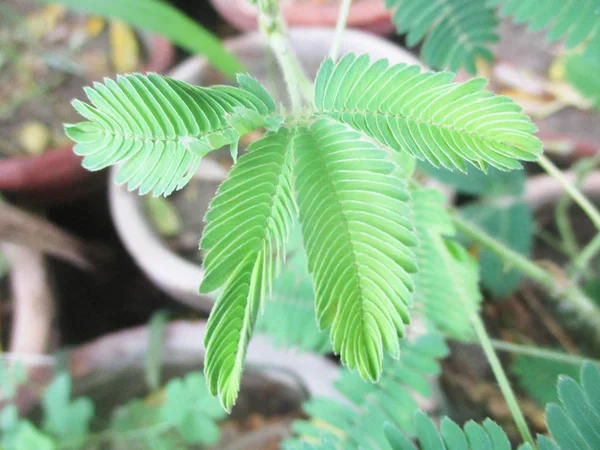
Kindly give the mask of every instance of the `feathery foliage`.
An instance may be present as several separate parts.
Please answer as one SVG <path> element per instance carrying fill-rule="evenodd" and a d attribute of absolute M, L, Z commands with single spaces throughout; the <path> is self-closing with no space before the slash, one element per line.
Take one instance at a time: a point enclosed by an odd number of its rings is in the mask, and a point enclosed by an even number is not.
<path fill-rule="evenodd" d="M 384 350 L 396 357 L 399 353 L 398 337 L 404 336 L 404 324 L 409 322 L 408 308 L 411 303 L 412 279 L 410 275 L 416 271 L 415 258 L 411 248 L 417 245 L 411 218 L 408 189 L 404 181 L 391 175 L 394 165 L 383 150 L 360 138 L 359 134 L 344 125 L 319 120 L 309 128 L 300 129 L 294 143 L 294 182 L 301 226 L 308 259 L 308 269 L 314 280 L 318 321 L 321 328 L 331 328 L 331 338 L 334 352 L 339 353 L 343 363 L 351 369 L 357 368 L 362 377 L 374 381 L 378 379 L 382 370 Z"/>
<path fill-rule="evenodd" d="M 295 213 L 294 201 L 292 195 L 292 156 L 291 149 L 292 135 L 287 129 L 283 128 L 277 132 L 272 132 L 249 146 L 248 151 L 233 168 L 229 177 L 219 188 L 210 206 L 205 218 L 208 223 L 204 231 L 200 247 L 208 251 L 204 259 L 205 275 L 200 288 L 200 292 L 210 292 L 223 286 L 207 325 L 205 343 L 207 349 L 205 371 L 211 393 L 219 395 L 225 409 L 230 410 L 238 394 L 246 349 L 253 331 L 257 315 L 271 286 L 276 264 L 285 251 L 284 247 Z"/>
<path fill-rule="evenodd" d="M 590 51 L 596 54 L 600 54 L 600 0 L 550 0 L 543 2 L 543 7 L 535 0 L 486 0 L 490 6 L 497 6 L 501 16 L 512 17 L 516 23 L 528 23 L 530 31 L 536 31 L 547 29 L 547 38 L 551 41 L 564 40 L 567 48 L 572 48 L 589 39 Z"/>
<path fill-rule="evenodd" d="M 578 369 L 577 365 L 565 362 L 551 360 L 523 355 L 517 355 L 510 367 L 511 371 L 516 377 L 519 385 L 528 392 L 529 395 L 541 405 L 558 401 L 556 386 L 560 374 L 574 378 L 578 377 Z"/>
<path fill-rule="evenodd" d="M 420 0 L 385 0 L 387 8 L 394 9 L 393 20 L 399 33 L 407 33 L 406 39 L 408 46 L 413 47 L 422 41 L 421 56 L 427 64 L 438 69 L 448 68 L 454 71 L 464 68 L 471 73 L 476 73 L 476 58 L 480 57 L 488 61 L 493 61 L 493 55 L 489 49 L 490 45 L 498 40 L 497 30 L 498 22 L 495 16 L 494 9 L 486 5 L 486 0 L 446 0 L 427 2 Z"/>
<path fill-rule="evenodd" d="M 408 152 L 437 166 L 466 171 L 468 162 L 485 171 L 489 165 L 504 169 L 516 169 L 520 167 L 518 160 L 534 161 L 542 150 L 541 142 L 531 134 L 537 129 L 513 100 L 484 91 L 486 79 L 473 79 L 464 83 L 451 83 L 455 75 L 449 72 L 421 73 L 420 67 L 403 64 L 389 66 L 387 60 L 379 60 L 371 64 L 367 55 L 358 56 L 349 53 L 336 64 L 330 59 L 326 60 L 319 70 L 315 84 L 314 104 L 317 115 L 346 123 L 394 150 Z"/>
<path fill-rule="evenodd" d="M 314 398 L 307 401 L 304 406 L 305 410 L 310 416 L 310 421 L 298 420 L 293 423 L 293 428 L 298 436 L 285 442 L 284 448 L 294 449 L 301 448 L 301 442 L 315 442 L 324 437 L 335 441 L 338 445 L 333 448 L 353 449 L 359 448 L 386 448 L 386 442 L 382 427 L 383 422 L 389 422 L 411 434 L 415 431 L 412 421 L 413 412 L 418 408 L 412 393 L 418 393 L 426 398 L 431 395 L 428 377 L 439 374 L 441 370 L 439 360 L 447 356 L 448 349 L 442 337 L 433 331 L 412 342 L 406 340 L 402 342 L 400 358 L 395 361 L 387 357 L 385 368 L 380 381 L 376 384 L 367 383 L 354 373 L 342 368 L 336 389 L 345 396 L 349 404 L 326 398 Z"/>
<path fill-rule="evenodd" d="M 275 105 L 271 97 L 256 80 L 246 75 L 239 76 L 238 81 L 242 87 L 218 86 L 207 88 L 193 87 L 185 83 L 155 74 L 143 75 L 133 74 L 117 77 L 117 82 L 106 78 L 104 84 L 95 83 L 93 88 L 84 88 L 91 105 L 77 100 L 73 100 L 73 107 L 89 121 L 65 126 L 67 135 L 77 143 L 74 148 L 75 153 L 84 157 L 83 166 L 93 172 L 118 163 L 123 163 L 116 176 L 116 183 L 126 183 L 130 190 L 139 189 L 141 195 L 152 191 L 154 195 L 168 195 L 176 189 L 182 188 L 192 177 L 205 154 L 224 145 L 236 145 L 241 135 L 266 124 L 266 116 L 274 113 Z"/>
<path fill-rule="evenodd" d="M 413 192 L 413 205 L 417 232 L 420 244 L 417 254 L 419 270 L 416 280 L 416 305 L 423 308 L 424 316 L 438 328 L 454 338 L 461 340 L 470 340 L 473 336 L 472 328 L 466 306 L 478 311 L 481 298 L 478 285 L 479 277 L 477 264 L 458 243 L 446 240 L 444 236 L 449 237 L 456 233 L 450 218 L 444 207 L 444 197 L 439 191 L 431 189 L 418 189 Z"/>
<path fill-rule="evenodd" d="M 207 327 L 205 372 L 210 392 L 219 395 L 222 405 L 229 410 L 237 397 L 246 349 L 283 257 L 288 235 L 296 216 L 301 227 L 308 272 L 311 276 L 318 326 L 329 333 L 333 351 L 341 355 L 342 362 L 364 378 L 376 382 L 383 370 L 384 351 L 397 358 L 409 315 L 417 262 L 417 234 L 413 228 L 411 195 L 405 180 L 414 169 L 414 156 L 442 166 L 465 170 L 468 162 L 486 171 L 489 165 L 505 169 L 519 168 L 519 160 L 535 160 L 541 144 L 531 133 L 536 129 L 512 100 L 483 91 L 484 80 L 473 80 L 462 84 L 452 83 L 453 73 L 420 73 L 419 66 L 389 65 L 385 59 L 371 64 L 366 56 L 347 55 L 337 65 L 328 59 L 320 68 L 315 87 L 314 108 L 301 116 L 280 117 L 269 93 L 256 80 L 246 75 L 238 76 L 239 88 L 224 86 L 202 88 L 156 75 L 127 75 L 86 90 L 92 105 L 75 100 L 74 106 L 89 121 L 67 126 L 67 132 L 77 143 L 75 152 L 85 156 L 83 166 L 93 170 L 121 163 L 116 179 L 141 192 L 164 196 L 181 187 L 190 179 L 203 156 L 212 150 L 229 144 L 235 161 L 239 137 L 253 129 L 264 128 L 268 134 L 253 144 L 234 166 L 210 206 L 200 248 L 207 250 L 201 292 L 221 290 Z M 440 258 L 451 275 L 446 281 L 456 295 L 479 301 L 472 291 L 476 278 L 470 258 L 458 244 L 444 240 L 444 217 L 431 216 L 420 232 L 428 233 L 430 257 Z M 458 320 L 453 324 L 437 312 L 438 325 L 446 331 L 462 336 L 464 325 Z M 440 286 L 430 261 L 425 261 L 421 283 Z M 448 300 L 445 296 L 424 295 L 425 310 L 431 312 Z M 315 327 L 300 345 L 327 347 Z M 309 282 L 298 285 L 303 298 L 293 303 L 305 311 Z M 304 271 L 303 255 L 292 259 L 296 269 Z M 382 147 L 391 147 L 398 152 L 392 159 Z M 462 288 L 457 281 L 464 278 L 469 280 Z"/>
<path fill-rule="evenodd" d="M 564 376 L 559 376 L 558 387 L 558 394 L 561 404 L 551 403 L 546 408 L 546 419 L 547 425 L 554 442 L 545 436 L 538 437 L 539 450 L 546 450 L 595 449 L 600 447 L 600 368 L 589 361 L 581 365 L 579 385 L 574 379 Z"/>
<path fill-rule="evenodd" d="M 506 434 L 498 424 L 488 418 L 480 425 L 473 421 L 468 421 L 463 428 L 447 417 L 442 418 L 439 431 L 433 421 L 421 411 L 417 411 L 414 415 L 414 422 L 417 433 L 417 438 L 420 444 L 420 448 L 425 450 L 448 450 L 452 449 L 475 450 L 511 450 L 511 445 Z M 396 428 L 387 423 L 383 428 L 391 450 L 417 450 L 410 440 Z M 521 450 L 530 449 L 530 446 L 523 446 Z"/>
<path fill-rule="evenodd" d="M 283 268 L 273 285 L 272 294 L 267 298 L 263 313 L 257 321 L 257 332 L 262 332 L 272 339 L 276 345 L 289 348 L 296 348 L 321 354 L 331 352 L 331 347 L 328 334 L 318 328 L 316 320 L 314 307 L 315 299 L 313 284 L 307 269 L 307 259 L 302 242 L 302 238 L 298 225 L 291 234 L 287 249 L 287 259 Z"/>

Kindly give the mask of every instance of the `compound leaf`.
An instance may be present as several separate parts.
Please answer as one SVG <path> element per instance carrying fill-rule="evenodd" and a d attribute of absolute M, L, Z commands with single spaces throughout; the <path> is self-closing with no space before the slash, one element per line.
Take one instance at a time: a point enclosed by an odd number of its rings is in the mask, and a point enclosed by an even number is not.
<path fill-rule="evenodd" d="M 360 134 L 341 124 L 320 119 L 309 128 L 301 128 L 294 141 L 294 184 L 304 242 L 308 259 L 308 269 L 312 276 L 316 294 L 316 307 L 319 325 L 323 329 L 331 327 L 332 350 L 341 355 L 342 362 L 351 369 L 357 369 L 363 378 L 376 381 L 382 372 L 383 350 L 398 356 L 399 348 L 398 338 L 404 335 L 405 324 L 409 322 L 408 308 L 411 303 L 412 279 L 411 274 L 416 271 L 415 256 L 412 249 L 416 244 L 409 204 L 409 194 L 405 182 L 392 174 L 395 167 L 384 151 L 369 142 L 362 140 Z"/>
<path fill-rule="evenodd" d="M 84 89 L 91 104 L 73 100 L 73 107 L 89 121 L 65 126 L 66 134 L 76 142 L 73 152 L 84 157 L 82 165 L 89 170 L 99 170 L 122 162 L 116 177 L 116 183 L 126 183 L 129 190 L 139 189 L 140 195 L 152 191 L 155 196 L 168 195 L 175 190 L 181 188 L 191 179 L 204 155 L 212 150 L 228 145 L 237 143 L 241 135 L 265 124 L 266 116 L 274 113 L 275 104 L 260 84 L 247 75 L 240 76 L 239 81 L 243 87 L 217 86 L 209 88 L 195 87 L 186 83 L 155 74 L 131 74 L 117 77 L 116 81 L 105 79 L 104 84 L 95 83 L 93 88 Z"/>
<path fill-rule="evenodd" d="M 336 64 L 330 58 L 323 63 L 317 75 L 314 98 L 315 114 L 345 123 L 394 150 L 408 152 L 437 166 L 466 171 L 468 162 L 483 170 L 491 165 L 504 170 L 521 168 L 519 160 L 534 161 L 542 150 L 541 142 L 532 134 L 537 129 L 512 99 L 483 90 L 487 80 L 477 78 L 463 83 L 453 83 L 454 74 L 446 72 L 422 73 L 420 67 L 403 64 L 389 66 L 387 60 L 379 60 L 370 65 L 368 56 L 348 54 Z"/>
<path fill-rule="evenodd" d="M 292 133 L 283 127 L 277 132 L 268 134 L 250 145 L 247 153 L 240 158 L 233 168 L 228 179 L 221 185 L 207 212 L 205 219 L 208 223 L 204 231 L 200 247 L 207 251 L 204 261 L 205 275 L 200 288 L 200 292 L 209 292 L 223 287 L 208 321 L 205 340 L 206 352 L 205 374 L 212 395 L 218 394 L 225 409 L 230 410 L 234 403 L 239 390 L 243 364 L 248 343 L 253 331 L 258 312 L 266 297 L 279 259 L 284 253 L 284 248 L 295 213 L 295 209 L 291 186 L 292 156 L 291 147 Z"/>

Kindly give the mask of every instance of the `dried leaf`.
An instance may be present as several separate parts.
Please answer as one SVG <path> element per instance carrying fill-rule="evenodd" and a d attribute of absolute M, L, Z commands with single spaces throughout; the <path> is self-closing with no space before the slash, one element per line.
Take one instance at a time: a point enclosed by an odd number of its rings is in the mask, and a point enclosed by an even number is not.
<path fill-rule="evenodd" d="M 139 55 L 139 46 L 135 34 L 131 28 L 123 22 L 113 19 L 110 23 L 110 38 L 112 53 L 112 63 L 115 70 L 120 73 L 126 73 L 135 71 L 138 65 Z"/>
<path fill-rule="evenodd" d="M 27 154 L 37 155 L 43 153 L 46 149 L 49 143 L 51 135 L 50 131 L 44 123 L 37 121 L 29 121 L 22 126 L 19 132 L 18 140 L 21 147 Z"/>
<path fill-rule="evenodd" d="M 98 16 L 92 16 L 86 21 L 85 31 L 88 37 L 92 38 L 97 36 L 104 30 L 105 26 L 105 21 L 102 17 Z"/>
<path fill-rule="evenodd" d="M 64 6 L 56 4 L 52 4 L 44 7 L 29 15 L 26 19 L 27 26 L 33 35 L 38 39 L 44 37 L 55 29 L 60 19 L 64 16 L 66 9 Z"/>

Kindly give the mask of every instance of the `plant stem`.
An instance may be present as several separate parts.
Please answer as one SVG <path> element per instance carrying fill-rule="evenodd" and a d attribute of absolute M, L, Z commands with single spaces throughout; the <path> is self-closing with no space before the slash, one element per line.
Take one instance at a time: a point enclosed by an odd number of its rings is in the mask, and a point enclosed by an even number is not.
<path fill-rule="evenodd" d="M 600 361 L 595 360 L 590 358 L 586 358 L 578 355 L 573 355 L 549 349 L 520 344 L 516 344 L 500 340 L 491 339 L 492 346 L 497 350 L 526 355 L 542 359 L 546 359 L 580 366 L 584 361 L 592 361 L 600 363 Z"/>
<path fill-rule="evenodd" d="M 528 443 L 534 448 L 536 448 L 535 442 L 531 434 L 512 388 L 499 359 L 493 347 L 482 320 L 477 312 L 473 311 L 470 318 L 474 329 L 480 343 L 494 374 L 518 429 L 524 441 Z"/>
<path fill-rule="evenodd" d="M 512 266 L 540 285 L 555 299 L 565 300 L 573 311 L 582 322 L 589 324 L 596 334 L 597 338 L 600 338 L 600 311 L 593 302 L 580 290 L 578 286 L 565 279 L 558 277 L 553 273 L 541 267 L 527 258 L 508 247 L 459 215 L 455 213 L 452 216 L 453 223 L 459 231 L 497 255 Z"/>
<path fill-rule="evenodd" d="M 539 165 L 550 175 L 557 180 L 574 201 L 579 205 L 588 216 L 599 231 L 600 229 L 600 213 L 598 210 L 576 186 L 568 180 L 560 170 L 544 155 L 540 155 L 538 161 Z"/>
<path fill-rule="evenodd" d="M 598 233 L 581 251 L 575 258 L 568 269 L 568 273 L 573 281 L 578 281 L 587 268 L 590 262 L 600 251 L 600 233 Z"/>
<path fill-rule="evenodd" d="M 276 57 L 279 65 L 283 73 L 290 98 L 293 113 L 299 113 L 301 110 L 301 105 L 300 90 L 307 100 L 312 99 L 312 87 L 298 61 L 298 60 L 289 43 L 286 24 L 281 13 L 278 0 L 258 0 L 259 18 L 259 26 L 263 35 L 269 42 L 270 46 Z"/>
<path fill-rule="evenodd" d="M 342 4 L 341 4 L 337 22 L 336 27 L 334 40 L 331 46 L 330 53 L 331 59 L 335 62 L 338 56 L 341 43 L 344 31 L 346 27 L 352 0 L 342 0 Z"/>

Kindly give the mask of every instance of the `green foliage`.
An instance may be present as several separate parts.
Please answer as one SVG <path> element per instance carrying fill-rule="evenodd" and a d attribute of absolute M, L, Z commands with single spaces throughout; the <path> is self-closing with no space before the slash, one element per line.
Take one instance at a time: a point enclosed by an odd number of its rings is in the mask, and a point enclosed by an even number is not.
<path fill-rule="evenodd" d="M 440 69 L 447 68 L 456 71 L 464 67 L 470 73 L 476 73 L 476 58 L 480 57 L 491 62 L 494 56 L 489 49 L 490 45 L 498 40 L 497 31 L 498 22 L 495 16 L 494 9 L 488 6 L 484 0 L 444 0 L 424 3 L 420 0 L 385 0 L 387 8 L 394 10 L 393 20 L 399 33 L 408 33 L 406 39 L 408 46 L 413 47 L 422 41 L 421 56 L 428 65 Z"/>
<path fill-rule="evenodd" d="M 328 398 L 314 398 L 307 401 L 304 408 L 310 417 L 309 421 L 300 420 L 293 423 L 293 429 L 300 436 L 285 442 L 284 448 L 296 449 L 301 447 L 301 442 L 316 442 L 322 437 L 337 442 L 336 448 L 350 449 L 357 448 L 387 448 L 381 425 L 387 421 L 410 433 L 415 432 L 411 419 L 417 404 L 413 397 L 415 392 L 427 398 L 431 395 L 428 377 L 438 375 L 441 371 L 439 360 L 447 356 L 448 349 L 442 337 L 438 333 L 431 332 L 412 342 L 404 340 L 401 345 L 401 352 L 398 360 L 387 359 L 381 379 L 377 384 L 367 383 L 354 373 L 350 372 L 346 369 L 341 370 L 340 377 L 336 384 L 338 391 L 343 394 L 349 404 L 345 404 Z"/>
<path fill-rule="evenodd" d="M 284 246 L 290 231 L 295 211 L 291 182 L 292 162 L 291 144 L 293 136 L 286 128 L 267 135 L 249 146 L 248 151 L 233 168 L 229 177 L 220 187 L 204 219 L 208 222 L 202 237 L 201 248 L 208 250 L 204 260 L 205 274 L 199 291 L 210 292 L 223 286 L 223 290 L 216 303 L 206 329 L 205 345 L 207 349 L 205 371 L 211 392 L 219 395 L 225 409 L 230 410 L 237 397 L 246 350 L 259 312 L 271 287 L 274 271 L 285 251 Z M 272 255 L 278 255 L 275 262 Z"/>
<path fill-rule="evenodd" d="M 510 368 L 512 373 L 516 376 L 520 386 L 525 389 L 532 398 L 542 405 L 552 402 L 558 402 L 558 397 L 555 387 L 560 374 L 574 378 L 578 376 L 579 370 L 577 366 L 569 363 L 522 355 L 517 355 Z"/>
<path fill-rule="evenodd" d="M 591 54 L 589 51 L 568 56 L 565 64 L 567 80 L 584 95 L 592 100 L 595 108 L 600 109 L 600 79 L 595 75 L 600 72 L 600 54 Z"/>
<path fill-rule="evenodd" d="M 379 378 L 382 368 L 384 350 L 396 357 L 399 352 L 398 337 L 404 335 L 404 324 L 409 322 L 408 308 L 411 302 L 412 281 L 409 274 L 416 271 L 415 258 L 411 249 L 416 243 L 411 221 L 407 187 L 401 179 L 391 176 L 394 166 L 383 150 L 366 141 L 362 141 L 359 135 L 345 126 L 321 120 L 316 122 L 309 128 L 301 129 L 295 141 L 294 185 L 308 261 L 308 269 L 314 280 L 318 321 L 322 329 L 330 327 L 333 352 L 340 353 L 343 363 L 351 369 L 357 368 L 362 377 L 375 381 Z"/>
<path fill-rule="evenodd" d="M 596 50 L 600 50 L 600 2 L 596 0 L 547 0 L 541 9 L 538 0 L 486 0 L 490 6 L 497 6 L 500 15 L 511 17 L 517 23 L 528 23 L 530 31 L 538 31 L 546 28 L 548 41 L 564 40 L 567 48 L 572 48 L 589 39 Z"/>
<path fill-rule="evenodd" d="M 492 202 L 485 204 L 471 204 L 459 209 L 462 216 L 514 250 L 526 256 L 530 255 L 533 242 L 533 220 L 531 208 L 525 203 L 517 201 L 515 203 L 501 204 L 496 205 Z M 500 297 L 508 295 L 518 288 L 523 274 L 509 267 L 500 257 L 487 250 L 483 249 L 479 256 L 481 271 L 482 284 L 496 296 Z"/>
<path fill-rule="evenodd" d="M 242 88 L 219 86 L 208 88 L 193 87 L 185 83 L 154 74 L 146 76 L 132 74 L 117 77 L 117 82 L 105 78 L 105 84 L 96 83 L 85 91 L 92 105 L 74 99 L 73 107 L 89 121 L 65 126 L 66 134 L 77 143 L 74 148 L 75 153 L 84 157 L 83 166 L 90 170 L 99 170 L 118 163 L 123 163 L 116 177 L 116 183 L 127 183 L 129 190 L 139 189 L 141 194 L 153 191 L 154 196 L 167 195 L 182 187 L 191 179 L 204 155 L 210 151 L 225 145 L 237 145 L 240 135 L 265 124 L 265 116 L 274 112 L 275 105 L 269 94 L 250 76 L 239 76 L 238 80 Z"/>
<path fill-rule="evenodd" d="M 559 449 L 564 450 L 575 449 L 593 449 L 600 448 L 600 403 L 600 367 L 590 362 L 585 362 L 581 368 L 579 385 L 574 379 L 564 376 L 560 377 L 558 383 L 558 395 L 560 399 L 560 404 L 552 403 L 546 407 L 546 422 L 554 442 L 545 437 L 539 437 L 539 450 Z"/>
<path fill-rule="evenodd" d="M 433 421 L 421 411 L 417 411 L 414 416 L 414 421 L 419 447 L 424 450 L 448 450 L 452 449 L 479 450 L 485 449 L 492 450 L 511 450 L 511 445 L 506 434 L 494 421 L 487 419 L 480 425 L 473 421 L 468 421 L 462 428 L 447 417 L 443 417 L 439 431 Z M 413 450 L 417 449 L 410 440 L 397 429 L 386 423 L 385 434 L 391 450 Z M 530 446 L 520 448 L 524 450 Z"/>
<path fill-rule="evenodd" d="M 509 247 L 526 256 L 530 255 L 533 242 L 533 220 L 531 208 L 519 198 L 524 194 L 526 173 L 522 170 L 508 172 L 492 169 L 486 175 L 476 171 L 471 171 L 467 174 L 452 172 L 443 168 L 436 168 L 427 163 L 421 163 L 418 168 L 428 175 L 454 188 L 461 193 L 480 196 L 477 202 L 470 203 L 460 209 L 462 215 L 487 233 Z M 500 257 L 485 249 L 481 249 L 479 258 L 482 284 L 495 295 L 500 297 L 508 295 L 516 290 L 522 278 L 521 273 L 506 266 Z M 464 241 L 471 244 L 469 240 Z"/>
<path fill-rule="evenodd" d="M 201 373 L 191 373 L 181 379 L 174 379 L 167 383 L 163 392 L 154 393 L 147 399 L 135 399 L 113 411 L 108 426 L 100 432 L 91 432 L 90 423 L 94 415 L 94 406 L 88 398 L 71 399 L 71 377 L 64 373 L 56 376 L 45 390 L 42 399 L 42 425 L 39 429 L 27 419 L 20 417 L 16 405 L 12 403 L 5 404 L 0 412 L 0 449 L 5 450 L 57 450 L 61 448 L 77 449 L 98 448 L 101 443 L 114 450 L 176 450 L 192 445 L 214 445 L 220 438 L 220 429 L 216 423 L 226 415 L 218 401 L 209 394 L 204 377 Z M 4 387 L 14 380 L 6 364 L 1 364 L 0 381 Z"/>
<path fill-rule="evenodd" d="M 319 353 L 327 353 L 331 351 L 331 347 L 327 333 L 318 329 L 316 321 L 314 305 L 315 299 L 313 284 L 307 269 L 307 259 L 302 243 L 302 238 L 298 225 L 290 237 L 287 247 L 288 257 L 282 270 L 274 283 L 272 293 L 265 303 L 264 310 L 257 323 L 257 331 L 262 332 L 271 338 L 276 345 L 289 348 L 293 347 L 301 350 Z"/>
<path fill-rule="evenodd" d="M 357 57 L 349 53 L 336 64 L 330 59 L 326 60 L 319 70 L 315 84 L 315 106 L 317 115 L 343 122 L 397 151 L 408 152 L 437 166 L 466 171 L 468 162 L 485 171 L 491 165 L 505 170 L 520 168 L 519 160 L 534 161 L 542 150 L 541 142 L 531 134 L 537 129 L 511 99 L 484 91 L 486 79 L 473 79 L 464 83 L 451 83 L 455 75 L 449 72 L 421 73 L 420 67 L 401 64 L 389 67 L 386 59 L 370 64 L 368 55 Z"/>
<path fill-rule="evenodd" d="M 201 292 L 221 290 L 207 327 L 205 371 L 211 393 L 218 394 L 224 407 L 229 410 L 237 397 L 247 345 L 282 261 L 289 231 L 297 215 L 301 227 L 308 270 L 314 286 L 317 321 L 320 329 L 329 331 L 333 351 L 341 355 L 342 362 L 368 380 L 377 381 L 383 369 L 384 351 L 397 357 L 408 316 L 418 259 L 413 250 L 417 243 L 406 179 L 414 170 L 414 156 L 442 166 L 466 170 L 468 162 L 485 171 L 490 165 L 504 169 L 519 168 L 519 159 L 535 160 L 542 146 L 531 133 L 536 129 L 512 100 L 483 91 L 483 79 L 460 84 L 452 83 L 452 73 L 421 74 L 418 66 L 390 65 L 384 59 L 371 65 L 367 56 L 347 55 L 336 65 L 329 59 L 320 68 L 315 87 L 314 108 L 299 115 L 277 116 L 273 99 L 257 81 L 246 75 L 238 77 L 240 88 L 222 86 L 199 88 L 155 75 L 129 75 L 86 90 L 93 106 L 77 101 L 73 104 L 89 121 L 67 127 L 68 134 L 78 143 L 74 151 L 85 156 L 84 165 L 95 170 L 121 162 L 116 181 L 127 182 L 130 189 L 166 195 L 185 184 L 205 153 L 223 145 L 230 145 L 235 156 L 239 137 L 253 129 L 267 128 L 266 136 L 253 143 L 235 165 L 210 206 L 201 247 L 207 250 Z M 439 238 L 434 249 L 458 278 L 466 276 L 470 281 L 456 292 L 477 300 L 470 290 L 476 277 L 463 248 Z M 400 154 L 391 159 L 382 147 L 391 147 Z M 310 342 L 322 343 L 321 336 L 312 329 Z M 425 298 L 423 304 L 442 301 Z"/>
<path fill-rule="evenodd" d="M 455 231 L 450 218 L 444 207 L 444 196 L 438 191 L 431 189 L 418 189 L 413 192 L 413 206 L 417 232 L 420 244 L 417 256 L 419 270 L 416 280 L 416 295 L 417 305 L 423 308 L 424 316 L 439 329 L 456 339 L 469 341 L 474 336 L 468 315 L 473 311 L 465 307 L 466 305 L 478 311 L 481 298 L 478 285 L 479 277 L 477 264 L 457 242 L 446 241 L 445 237 L 453 236 Z"/>
<path fill-rule="evenodd" d="M 42 425 L 44 431 L 49 435 L 53 436 L 57 439 L 72 442 L 76 445 L 81 445 L 89 431 L 90 422 L 94 414 L 94 406 L 90 399 L 86 398 L 78 398 L 71 401 L 71 379 L 69 375 L 65 373 L 58 374 L 46 389 L 42 398 L 42 406 L 44 419 Z"/>
<path fill-rule="evenodd" d="M 242 72 L 244 68 L 237 58 L 228 52 L 217 37 L 213 35 L 196 22 L 162 0 L 101 0 L 34 0 L 43 3 L 61 3 L 69 8 L 89 14 L 120 19 L 135 27 L 163 35 L 179 46 L 191 52 L 205 55 L 210 63 L 234 80 L 237 72 Z"/>

